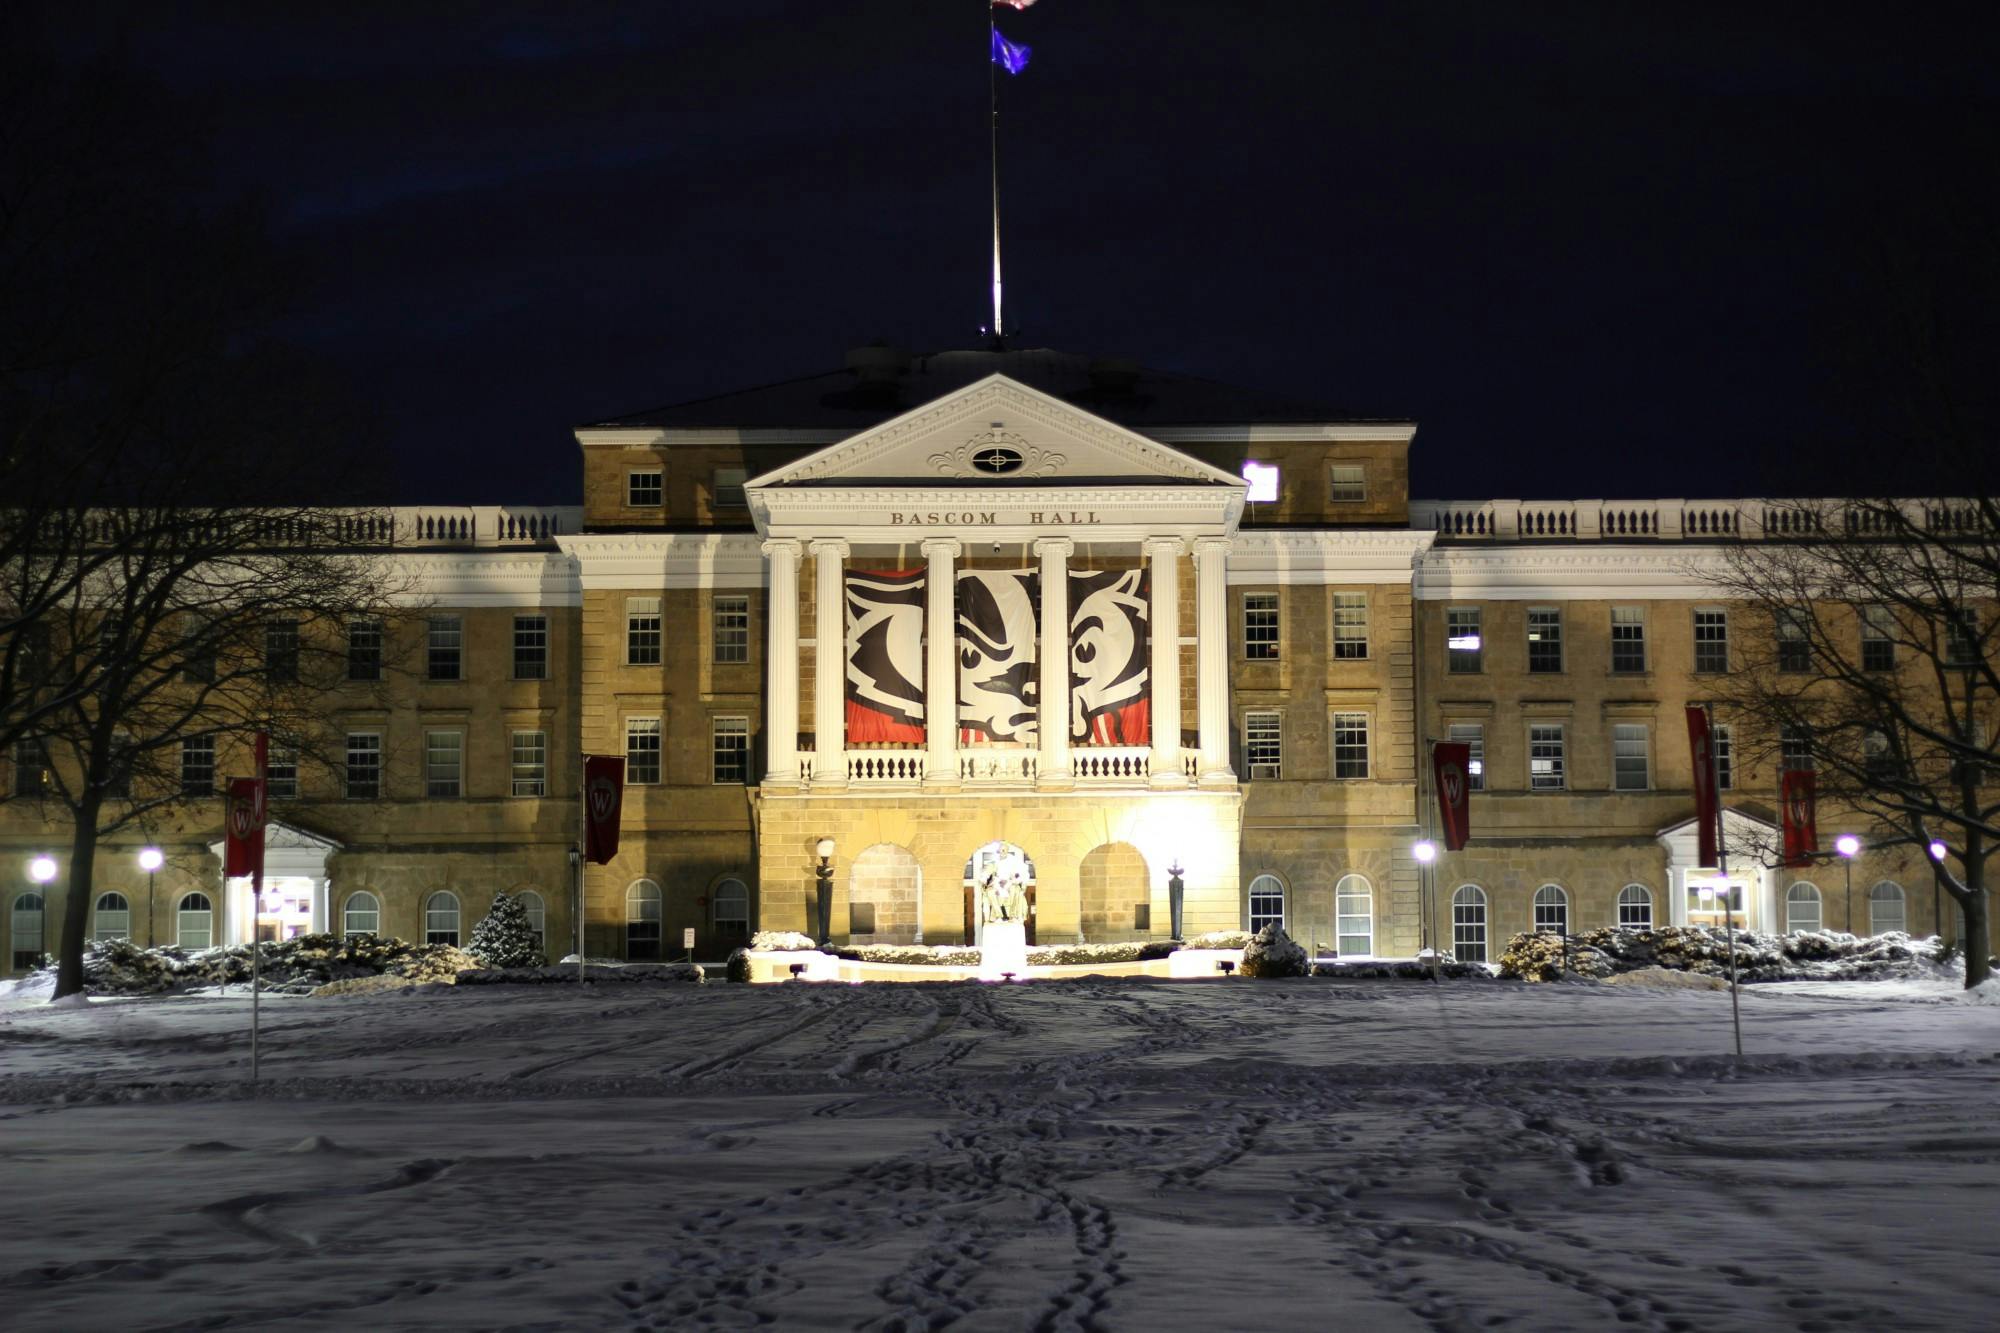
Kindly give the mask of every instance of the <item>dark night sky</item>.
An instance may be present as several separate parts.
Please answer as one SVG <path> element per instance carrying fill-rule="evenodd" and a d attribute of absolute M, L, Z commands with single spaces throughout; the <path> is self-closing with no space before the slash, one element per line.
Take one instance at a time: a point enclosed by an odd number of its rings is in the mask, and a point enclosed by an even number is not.
<path fill-rule="evenodd" d="M 1825 4 L 1179 3 L 1174 0 L 1043 0 L 1001 26 L 1037 49 L 1031 70 L 1003 87 L 1008 314 L 1024 345 L 1122 356 L 1367 414 L 1416 417 L 1415 491 L 1431 496 L 1743 494 L 1854 432 L 1835 369 L 1870 309 L 1866 259 L 1884 226 L 1927 228 L 1992 173 L 1997 78 L 1990 5 L 1852 14 Z M 400 501 L 570 501 L 578 493 L 573 424 L 837 366 L 846 347 L 878 336 L 919 350 L 971 345 L 984 318 L 987 256 L 985 10 L 974 0 L 535 6 L 488 2 L 462 5 L 171 5 L 66 11 L 62 39 L 73 52 L 113 43 L 208 116 L 223 184 L 262 195 L 319 278 L 289 332 L 337 366 L 380 419 Z"/>

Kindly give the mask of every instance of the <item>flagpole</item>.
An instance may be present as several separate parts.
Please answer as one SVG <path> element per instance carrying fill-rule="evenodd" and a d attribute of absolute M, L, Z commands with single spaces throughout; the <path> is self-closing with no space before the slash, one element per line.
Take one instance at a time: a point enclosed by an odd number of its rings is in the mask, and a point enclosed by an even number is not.
<path fill-rule="evenodd" d="M 1711 739 L 1709 746 L 1710 789 L 1713 793 L 1718 874 L 1722 877 L 1722 888 L 1728 956 L 1728 972 L 1736 1059 L 1743 1059 L 1743 1050 L 1738 978 L 1733 928 L 1733 889 L 1728 877 L 1720 785 L 1719 759 L 1714 742 L 1713 705 L 1704 705 L 1704 713 Z"/>
<path fill-rule="evenodd" d="M 997 75 L 993 53 L 997 32 L 992 0 L 988 0 L 989 26 L 988 58 L 990 115 L 990 157 L 992 216 L 992 290 L 993 320 L 991 330 L 993 350 L 1005 350 L 1002 317 L 1002 284 L 998 172 L 998 142 Z"/>

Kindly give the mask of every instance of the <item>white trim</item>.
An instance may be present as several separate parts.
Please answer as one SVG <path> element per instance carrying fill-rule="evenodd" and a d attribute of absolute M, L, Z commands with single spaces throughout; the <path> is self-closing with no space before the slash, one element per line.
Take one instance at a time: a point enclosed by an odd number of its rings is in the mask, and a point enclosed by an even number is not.
<path fill-rule="evenodd" d="M 574 607 L 582 604 L 574 563 L 563 554 L 498 551 L 487 553 L 393 552 L 372 557 L 385 563 L 392 584 L 404 590 L 390 599 L 394 604 L 441 609 L 503 607 L 521 610 L 543 607 Z"/>
<path fill-rule="evenodd" d="M 1716 602 L 1719 593 L 1712 579 L 1729 571 L 1729 554 L 1723 547 L 1605 545 L 1593 542 L 1585 546 L 1558 548 L 1499 545 L 1473 547 L 1444 546 L 1429 551 L 1416 570 L 1415 595 L 1421 601 L 1700 600 Z"/>
<path fill-rule="evenodd" d="M 1226 576 L 1229 586 L 1318 585 L 1349 584 L 1362 585 L 1397 584 L 1408 586 L 1437 538 L 1434 532 L 1393 529 L 1343 529 L 1335 530 L 1277 531 L 1239 530 L 1232 540 Z"/>
<path fill-rule="evenodd" d="M 1242 443 L 1251 444 L 1310 441 L 1369 442 L 1407 443 L 1413 440 L 1418 428 L 1415 422 L 1321 423 L 1231 425 L 1219 424 L 1151 428 L 1146 432 L 1150 437 L 1166 444 Z"/>
<path fill-rule="evenodd" d="M 573 564 L 578 606 L 583 590 L 629 590 L 694 589 L 745 590 L 766 587 L 767 573 L 758 535 L 751 532 L 683 534 L 634 533 L 563 535 L 556 539 L 563 554 Z"/>

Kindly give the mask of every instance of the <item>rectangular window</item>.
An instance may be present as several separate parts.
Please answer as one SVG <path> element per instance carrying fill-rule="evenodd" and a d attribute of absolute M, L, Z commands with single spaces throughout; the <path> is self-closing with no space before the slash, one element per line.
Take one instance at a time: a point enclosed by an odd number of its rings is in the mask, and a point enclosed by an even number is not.
<path fill-rule="evenodd" d="M 516 680 L 540 681 L 548 679 L 548 661 L 549 635 L 548 618 L 544 615 L 516 615 L 514 619 L 513 644 L 513 675 Z"/>
<path fill-rule="evenodd" d="M 40 797 L 52 786 L 53 776 L 47 758 L 47 753 L 44 743 L 38 740 L 29 739 L 16 742 L 13 753 L 13 779 L 10 792 L 17 797 Z"/>
<path fill-rule="evenodd" d="M 641 785 L 658 784 L 661 779 L 661 718 L 656 717 L 631 717 L 626 720 L 626 753 L 627 761 L 626 780 L 628 784 Z"/>
<path fill-rule="evenodd" d="M 426 795 L 433 798 L 460 797 L 463 793 L 463 733 L 456 731 L 426 731 L 425 738 Z"/>
<path fill-rule="evenodd" d="M 273 747 L 270 752 L 267 764 L 267 796 L 272 799 L 295 799 L 298 795 L 298 755 L 295 749 Z"/>
<path fill-rule="evenodd" d="M 627 665 L 660 665 L 662 658 L 662 630 L 661 599 L 657 597 L 627 598 Z"/>
<path fill-rule="evenodd" d="M 114 732 L 110 770 L 107 778 L 106 795 L 115 799 L 130 799 L 133 756 L 132 735 L 121 729 Z"/>
<path fill-rule="evenodd" d="M 746 783 L 749 775 L 749 733 L 747 716 L 715 717 L 712 721 L 712 746 L 713 782 L 718 785 Z"/>
<path fill-rule="evenodd" d="M 547 777 L 546 737 L 543 731 L 514 731 L 511 735 L 511 792 L 515 797 L 540 797 L 546 795 Z"/>
<path fill-rule="evenodd" d="M 382 781 L 383 747 L 381 734 L 369 732 L 350 732 L 346 738 L 346 796 L 351 799 L 376 799 L 382 795 Z"/>
<path fill-rule="evenodd" d="M 1338 660 L 1359 660 L 1368 657 L 1368 618 L 1366 593 L 1338 593 L 1333 594 L 1333 635 L 1334 657 Z"/>
<path fill-rule="evenodd" d="M 1362 502 L 1366 500 L 1366 471 L 1364 465 L 1337 464 L 1331 466 L 1329 498 L 1335 502 L 1343 503 Z"/>
<path fill-rule="evenodd" d="M 629 471 L 627 475 L 628 492 L 627 505 L 633 507 L 660 507 L 663 501 L 663 472 L 659 470 Z"/>
<path fill-rule="evenodd" d="M 1946 629 L 1945 661 L 1947 665 L 1957 667 L 1973 666 L 1981 661 L 1981 635 L 1976 611 L 1970 607 L 1947 614 Z"/>
<path fill-rule="evenodd" d="M 1694 671 L 1704 673 L 1724 673 L 1728 671 L 1728 633 L 1726 612 L 1719 609 L 1696 609 L 1693 614 Z"/>
<path fill-rule="evenodd" d="M 1245 757 L 1251 780 L 1281 778 L 1282 758 L 1282 735 L 1281 714 L 1274 711 L 1261 711 L 1244 714 Z"/>
<path fill-rule="evenodd" d="M 1337 712 L 1333 718 L 1334 778 L 1339 779 L 1365 779 L 1369 777 L 1369 716 L 1364 712 Z"/>
<path fill-rule="evenodd" d="M 1860 607 L 1860 630 L 1861 664 L 1863 670 L 1874 672 L 1887 672 L 1895 669 L 1894 616 L 1889 607 L 1877 604 L 1871 604 Z"/>
<path fill-rule="evenodd" d="M 1531 673 L 1560 673 L 1563 669 L 1561 612 L 1557 609 L 1541 608 L 1527 611 L 1527 632 L 1528 668 Z"/>
<path fill-rule="evenodd" d="M 1801 726 L 1785 726 L 1781 733 L 1781 771 L 1813 771 L 1815 767 L 1812 751 L 1812 740 L 1810 732 Z"/>
<path fill-rule="evenodd" d="M 382 622 L 374 619 L 357 619 L 348 622 L 347 678 L 351 681 L 376 681 L 381 678 L 382 666 L 383 631 Z"/>
<path fill-rule="evenodd" d="M 1643 673 L 1646 669 L 1645 629 L 1643 609 L 1636 607 L 1613 607 L 1611 611 L 1611 669 L 1614 673 L 1625 674 Z"/>
<path fill-rule="evenodd" d="M 1482 668 L 1481 611 L 1475 607 L 1453 607 L 1446 611 L 1446 640 L 1449 674 L 1479 674 Z"/>
<path fill-rule="evenodd" d="M 455 681 L 463 678 L 463 625 L 460 616 L 440 616 L 428 618 L 427 659 L 427 677 L 433 681 Z"/>
<path fill-rule="evenodd" d="M 216 769 L 216 742 L 213 736 L 187 737 L 181 742 L 180 763 L 181 791 L 187 795 L 208 795 L 214 793 Z"/>
<path fill-rule="evenodd" d="M 1776 615 L 1777 666 L 1781 672 L 1804 672 L 1810 669 L 1810 645 L 1804 613 L 1793 610 L 1780 610 Z"/>
<path fill-rule="evenodd" d="M 264 632 L 264 652 L 265 674 L 270 680 L 288 682 L 297 680 L 300 660 L 298 622 L 293 620 L 267 622 Z"/>
<path fill-rule="evenodd" d="M 712 507 L 717 510 L 740 510 L 746 508 L 745 486 L 747 471 L 742 468 L 717 468 L 712 475 Z"/>
<path fill-rule="evenodd" d="M 1245 593 L 1243 599 L 1243 655 L 1246 660 L 1276 660 L 1279 656 L 1279 606 L 1278 595 L 1274 593 Z"/>
<path fill-rule="evenodd" d="M 1469 749 L 1469 759 L 1467 767 L 1467 787 L 1469 791 L 1483 791 L 1483 724 L 1451 724 L 1448 728 L 1448 741 L 1466 744 Z"/>
<path fill-rule="evenodd" d="M 741 664 L 749 661 L 749 598 L 742 596 L 715 596 L 712 606 L 713 657 L 715 664 Z"/>
<path fill-rule="evenodd" d="M 183 679 L 203 683 L 212 683 L 215 676 L 216 659 L 215 644 L 209 627 L 191 616 L 182 627 L 182 659 L 181 672 Z"/>
<path fill-rule="evenodd" d="M 1648 727 L 1643 724 L 1615 724 L 1613 728 L 1614 754 L 1614 789 L 1620 791 L 1645 791 L 1649 786 Z"/>
<path fill-rule="evenodd" d="M 1564 726 L 1557 725 L 1534 725 L 1529 728 L 1531 790 L 1540 791 L 1563 790 L 1566 784 Z"/>
<path fill-rule="evenodd" d="M 1718 790 L 1733 790 L 1733 749 L 1730 726 L 1726 725 L 1713 725 L 1711 729 L 1711 744 L 1715 758 Z"/>

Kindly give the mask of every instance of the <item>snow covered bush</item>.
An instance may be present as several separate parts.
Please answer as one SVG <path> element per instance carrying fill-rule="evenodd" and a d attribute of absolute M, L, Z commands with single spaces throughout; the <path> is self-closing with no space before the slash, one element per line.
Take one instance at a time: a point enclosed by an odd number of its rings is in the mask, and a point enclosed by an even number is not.
<path fill-rule="evenodd" d="M 725 964 L 725 980 L 729 982 L 748 983 L 751 979 L 751 972 L 747 948 L 737 948 L 728 955 Z"/>
<path fill-rule="evenodd" d="M 479 966 L 470 953 L 448 945 L 421 945 L 370 934 L 347 937 L 320 932 L 263 944 L 259 969 L 263 989 L 275 993 L 308 994 L 327 983 L 358 977 L 389 975 L 409 978 L 416 982 L 454 981 L 458 973 Z M 251 946 L 243 944 L 192 952 L 169 946 L 144 949 L 123 939 L 87 945 L 84 961 L 85 991 L 91 995 L 172 993 L 226 984 L 247 984 L 251 974 Z"/>
<path fill-rule="evenodd" d="M 752 935 L 748 946 L 751 951 L 812 951 L 819 947 L 812 938 L 802 933 L 785 931 L 759 931 Z"/>
<path fill-rule="evenodd" d="M 949 945 L 941 946 L 879 944 L 830 947 L 827 951 L 843 959 L 873 963 L 975 967 L 981 958 L 977 949 Z"/>
<path fill-rule="evenodd" d="M 1334 960 L 1314 963 L 1311 975 L 1352 980 L 1405 980 L 1430 981 L 1433 975 L 1428 959 L 1395 959 L 1387 960 L 1340 961 Z M 1437 975 L 1440 979 L 1484 981 L 1495 979 L 1494 973 L 1482 964 L 1455 961 L 1447 955 L 1439 960 Z"/>
<path fill-rule="evenodd" d="M 525 905 L 519 897 L 502 892 L 496 895 L 489 913 L 474 927 L 467 950 L 488 968 L 540 967 L 546 961 L 538 936 L 530 924 Z"/>
<path fill-rule="evenodd" d="M 1189 940 L 1182 946 L 1189 949 L 1208 950 L 1239 949 L 1248 947 L 1254 937 L 1249 932 L 1241 931 L 1216 931 L 1198 935 Z"/>
<path fill-rule="evenodd" d="M 1243 976 L 1264 978 L 1302 976 L 1308 975 L 1310 965 L 1305 949 L 1290 938 L 1281 927 L 1274 923 L 1262 927 L 1245 947 L 1240 969 Z"/>
<path fill-rule="evenodd" d="M 1932 975 L 1942 966 L 1935 941 L 1914 939 L 1899 932 L 1864 938 L 1833 931 L 1770 935 L 1738 930 L 1734 935 L 1736 973 L 1742 982 L 1867 979 Z M 1649 931 L 1603 927 L 1568 936 L 1569 975 L 1597 978 L 1654 967 L 1720 977 L 1728 976 L 1730 947 L 1726 932 L 1707 928 L 1663 926 Z M 1500 960 L 1502 978 L 1553 982 L 1562 976 L 1564 937 L 1545 934 L 1515 936 Z"/>
<path fill-rule="evenodd" d="M 1031 966 L 1043 966 L 1138 961 L 1164 958 L 1181 947 L 1171 941 L 1127 941 L 1096 943 L 1038 946 L 1028 951 L 1027 960 Z"/>

